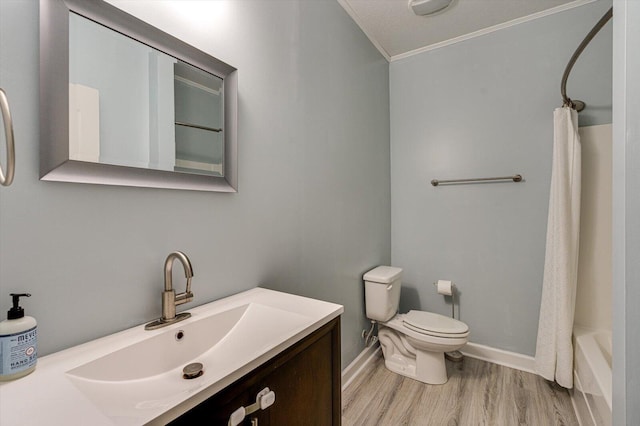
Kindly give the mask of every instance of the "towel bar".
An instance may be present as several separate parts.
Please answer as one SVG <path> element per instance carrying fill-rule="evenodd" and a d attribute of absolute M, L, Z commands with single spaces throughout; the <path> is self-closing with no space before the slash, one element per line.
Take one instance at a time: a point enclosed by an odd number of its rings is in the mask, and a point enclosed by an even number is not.
<path fill-rule="evenodd" d="M 458 183 L 488 182 L 493 181 L 498 181 L 511 180 L 514 182 L 521 182 L 523 179 L 522 175 L 518 174 L 511 176 L 498 177 L 478 178 L 460 179 L 446 180 L 442 180 L 434 179 L 430 181 L 433 186 L 437 186 L 441 184 Z"/>

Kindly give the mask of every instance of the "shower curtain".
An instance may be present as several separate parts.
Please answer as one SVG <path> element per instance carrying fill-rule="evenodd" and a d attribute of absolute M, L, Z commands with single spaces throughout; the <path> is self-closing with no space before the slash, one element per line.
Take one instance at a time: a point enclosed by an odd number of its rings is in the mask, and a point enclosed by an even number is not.
<path fill-rule="evenodd" d="M 569 107 L 561 107 L 554 110 L 554 132 L 552 170 L 542 295 L 535 359 L 536 372 L 547 380 L 554 380 L 560 385 L 566 388 L 573 388 L 573 357 L 572 336 L 577 280 L 580 218 L 581 164 L 581 150 L 577 122 L 577 112 Z"/>

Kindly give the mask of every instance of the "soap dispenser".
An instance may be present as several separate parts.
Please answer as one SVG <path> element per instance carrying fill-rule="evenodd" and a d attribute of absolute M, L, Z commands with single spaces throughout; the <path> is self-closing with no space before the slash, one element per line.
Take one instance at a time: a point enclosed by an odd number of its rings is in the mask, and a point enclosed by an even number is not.
<path fill-rule="evenodd" d="M 0 322 L 0 381 L 7 381 L 16 379 L 27 375 L 35 370 L 37 359 L 37 322 L 33 317 L 25 316 L 23 308 L 19 306 L 19 301 L 20 297 L 29 297 L 32 295 L 26 293 L 18 294 L 11 293 L 13 301 L 13 307 L 8 311 L 7 320 Z"/>

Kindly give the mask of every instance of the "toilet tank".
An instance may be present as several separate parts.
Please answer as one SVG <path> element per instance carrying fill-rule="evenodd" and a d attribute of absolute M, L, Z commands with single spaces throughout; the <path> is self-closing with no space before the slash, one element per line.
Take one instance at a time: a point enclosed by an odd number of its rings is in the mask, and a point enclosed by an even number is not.
<path fill-rule="evenodd" d="M 402 269 L 388 266 L 379 266 L 368 272 L 363 277 L 365 284 L 365 294 L 366 316 L 371 320 L 382 322 L 386 322 L 395 316 L 398 310 L 401 284 Z"/>

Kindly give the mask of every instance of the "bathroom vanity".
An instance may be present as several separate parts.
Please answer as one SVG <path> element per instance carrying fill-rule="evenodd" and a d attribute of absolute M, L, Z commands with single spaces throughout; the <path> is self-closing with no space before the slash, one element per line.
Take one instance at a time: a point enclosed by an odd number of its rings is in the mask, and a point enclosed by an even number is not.
<path fill-rule="evenodd" d="M 146 331 L 142 325 L 41 358 L 34 373 L 21 379 L 0 385 L 0 424 L 15 425 L 50 424 L 132 425 L 228 424 L 233 414 L 234 424 L 282 425 L 291 424 L 340 425 L 340 317 L 344 307 L 335 304 L 260 288 L 250 290 L 190 310 L 191 318 L 158 330 Z M 183 368 L 193 363 L 201 363 L 203 374 L 191 379 L 183 378 Z"/>

